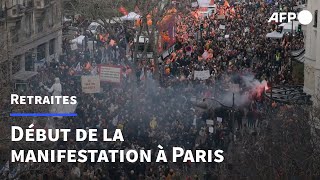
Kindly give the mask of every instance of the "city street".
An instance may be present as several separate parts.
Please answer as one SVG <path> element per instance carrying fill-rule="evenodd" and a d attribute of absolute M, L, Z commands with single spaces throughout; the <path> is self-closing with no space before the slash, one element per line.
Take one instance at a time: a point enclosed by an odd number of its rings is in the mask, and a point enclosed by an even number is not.
<path fill-rule="evenodd" d="M 320 112 L 318 95 L 320 91 L 319 52 L 319 37 L 311 34 L 320 29 L 317 25 L 319 2 L 312 6 L 301 0 L 169 0 L 116 0 L 52 0 L 40 8 L 34 1 L 25 0 L 23 4 L 4 2 L 1 6 L 0 21 L 5 28 L 0 28 L 0 57 L 1 73 L 0 107 L 3 119 L 0 125 L 0 179 L 28 179 L 137 180 L 170 180 L 289 179 L 320 179 Z M 11 163 L 10 149 L 57 150 L 107 149 L 142 150 L 149 149 L 154 152 L 152 158 L 156 158 L 160 144 L 165 151 L 169 162 L 154 163 L 131 162 L 101 163 L 94 162 L 60 163 Z M 72 129 L 68 141 L 60 139 L 56 142 L 10 142 L 10 128 L 5 128 L 14 125 L 36 129 Z M 173 162 L 171 147 L 178 147 L 191 150 L 223 150 L 224 161 L 220 163 Z M 52 105 L 18 105 L 10 103 L 10 93 L 22 96 L 76 96 L 77 104 L 59 106 L 54 99 Z M 92 129 L 99 129 L 98 138 L 102 137 L 101 131 L 106 128 L 111 135 L 119 128 L 122 132 L 125 140 L 121 142 L 77 142 L 75 129 Z M 290 22 L 267 22 L 274 12 L 292 12 L 297 13 L 306 8 L 312 13 L 314 20 L 308 25 L 303 25 L 297 20 Z M 58 115 L 50 117 L 13 117 L 8 114 L 17 113 L 74 113 L 75 117 L 63 117 Z M 25 14 L 13 16 L 10 7 L 18 6 Z"/>

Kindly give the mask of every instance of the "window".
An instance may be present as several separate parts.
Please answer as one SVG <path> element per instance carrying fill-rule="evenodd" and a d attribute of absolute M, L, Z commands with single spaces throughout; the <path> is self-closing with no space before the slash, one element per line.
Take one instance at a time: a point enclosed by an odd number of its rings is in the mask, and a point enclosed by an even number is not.
<path fill-rule="evenodd" d="M 14 74 L 18 72 L 18 70 L 19 72 L 21 67 L 20 66 L 20 62 L 21 56 L 17 56 L 13 58 L 12 65 L 12 74 Z"/>
<path fill-rule="evenodd" d="M 40 61 L 46 58 L 45 50 L 46 50 L 45 44 L 42 44 L 38 46 L 37 49 L 37 61 Z"/>
<path fill-rule="evenodd" d="M 12 9 L 12 15 L 16 15 L 17 13 L 17 9 L 13 8 L 15 9 Z"/>
<path fill-rule="evenodd" d="M 37 20 L 38 32 L 42 32 L 43 30 L 43 21 L 41 20 Z"/>
<path fill-rule="evenodd" d="M 14 27 L 12 28 L 11 28 L 10 32 L 11 38 L 13 43 L 17 43 L 19 40 L 18 32 L 16 28 Z"/>
<path fill-rule="evenodd" d="M 315 10 L 314 19 L 314 26 L 312 27 L 317 27 L 318 15 L 318 10 Z"/>
<path fill-rule="evenodd" d="M 41 2 L 40 1 L 36 1 L 36 6 L 40 7 L 41 6 Z"/>
<path fill-rule="evenodd" d="M 51 55 L 55 53 L 55 39 L 51 39 L 49 42 L 49 55 Z"/>
<path fill-rule="evenodd" d="M 26 8 L 32 8 L 34 4 L 33 5 L 33 0 L 29 1 L 27 1 Z"/>
<path fill-rule="evenodd" d="M 26 15 L 25 20 L 26 27 L 25 28 L 26 36 L 27 38 L 31 36 L 32 32 L 32 20 L 31 15 Z"/>
<path fill-rule="evenodd" d="M 55 8 L 54 17 L 57 17 L 55 19 L 55 23 L 57 23 L 61 22 L 61 19 L 62 15 L 58 13 L 61 11 L 58 11 L 58 9 L 56 5 L 54 5 Z"/>
<path fill-rule="evenodd" d="M 2 9 L 5 9 L 1 7 L 1 3 L 0 6 L 0 18 L 4 18 L 5 16 L 5 11 Z"/>
<path fill-rule="evenodd" d="M 19 42 L 19 38 L 20 32 L 19 34 L 21 26 L 21 21 L 17 21 L 16 24 L 13 36 L 15 36 L 13 38 L 13 42 L 16 42 L 14 43 Z"/>
<path fill-rule="evenodd" d="M 33 71 L 34 69 L 34 60 L 32 56 L 33 49 L 32 49 L 26 53 L 25 56 L 25 71 Z"/>
<path fill-rule="evenodd" d="M 48 12 L 48 23 L 49 27 L 53 27 L 54 19 L 53 15 L 54 17 L 53 12 L 53 8 L 51 7 Z"/>
<path fill-rule="evenodd" d="M 19 31 L 21 27 L 21 21 L 17 21 L 16 23 L 16 27 L 15 28 Z"/>

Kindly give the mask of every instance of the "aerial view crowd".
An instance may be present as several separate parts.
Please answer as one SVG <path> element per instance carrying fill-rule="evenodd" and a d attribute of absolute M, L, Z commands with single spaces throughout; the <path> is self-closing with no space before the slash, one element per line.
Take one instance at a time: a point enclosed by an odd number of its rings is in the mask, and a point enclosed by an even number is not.
<path fill-rule="evenodd" d="M 122 129 L 125 140 L 123 143 L 97 142 L 75 142 L 74 139 L 67 142 L 60 141 L 50 145 L 54 149 L 150 149 L 157 152 L 159 144 L 168 149 L 177 146 L 192 150 L 199 149 L 224 149 L 225 161 L 228 162 L 228 154 L 235 145 L 241 143 L 241 139 L 254 133 L 259 134 L 259 127 L 263 122 L 265 113 L 277 105 L 272 106 L 263 96 L 263 91 L 268 87 L 268 83 L 272 77 L 274 84 L 289 84 L 293 82 L 290 55 L 290 51 L 300 49 L 304 46 L 302 34 L 296 34 L 293 39 L 288 33 L 281 39 L 274 39 L 266 38 L 266 34 L 278 28 L 277 23 L 267 23 L 267 17 L 280 9 L 291 8 L 293 2 L 284 0 L 270 3 L 266 3 L 262 1 L 252 1 L 235 4 L 219 4 L 215 13 L 204 17 L 197 15 L 197 8 L 186 7 L 187 13 L 177 13 L 175 20 L 175 50 L 156 67 L 160 70 L 155 71 L 155 64 L 143 59 L 135 62 L 128 60 L 126 53 L 131 50 L 130 46 L 133 39 L 126 39 L 128 31 L 124 31 L 123 27 L 118 27 L 117 34 L 119 42 L 116 49 L 111 45 L 103 46 L 106 50 L 93 56 L 87 51 L 73 53 L 67 42 L 63 43 L 64 51 L 68 51 L 66 56 L 58 62 L 51 62 L 38 69 L 38 75 L 30 80 L 31 88 L 20 94 L 37 95 L 51 95 L 38 84 L 51 86 L 56 76 L 60 79 L 63 95 L 77 96 L 78 104 L 75 112 L 79 116 L 50 120 L 50 126 L 56 128 L 86 129 L 90 128 L 107 129 L 112 132 L 117 128 Z M 219 169 L 224 168 L 224 164 L 172 163 L 166 163 L 115 163 L 111 164 L 99 163 L 53 163 L 48 167 L 44 165 L 28 163 L 14 166 L 14 170 L 1 172 L 1 179 L 18 176 L 22 179 L 87 179 L 93 180 L 104 179 L 108 180 L 127 179 L 131 180 L 146 179 L 162 179 L 166 180 L 183 179 L 213 179 L 218 177 Z M 122 65 L 121 83 L 101 83 L 101 93 L 87 94 L 81 91 L 81 75 L 92 74 L 98 74 L 97 66 L 102 63 L 112 65 Z M 25 173 L 20 172 L 29 169 L 36 169 Z M 213 124 L 208 124 L 208 120 L 213 120 Z M 198 72 L 204 73 L 199 76 Z"/>

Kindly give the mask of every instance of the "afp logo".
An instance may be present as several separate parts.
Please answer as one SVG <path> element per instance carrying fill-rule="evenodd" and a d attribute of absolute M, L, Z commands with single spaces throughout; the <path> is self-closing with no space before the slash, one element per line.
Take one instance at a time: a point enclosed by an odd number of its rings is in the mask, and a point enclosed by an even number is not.
<path fill-rule="evenodd" d="M 307 25 L 311 23 L 313 18 L 311 12 L 307 11 L 308 10 L 303 10 L 297 14 L 293 12 L 274 12 L 271 17 L 270 17 L 268 21 L 269 23 L 273 21 L 279 23 L 287 22 L 289 23 L 295 20 L 296 19 L 303 25 Z"/>

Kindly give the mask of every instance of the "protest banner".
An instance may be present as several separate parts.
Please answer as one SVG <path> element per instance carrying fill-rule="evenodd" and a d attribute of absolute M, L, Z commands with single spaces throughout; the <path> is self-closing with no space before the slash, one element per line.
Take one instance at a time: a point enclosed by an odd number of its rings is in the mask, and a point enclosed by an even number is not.
<path fill-rule="evenodd" d="M 235 93 L 240 91 L 240 85 L 238 84 L 230 84 L 230 88 L 231 92 Z"/>
<path fill-rule="evenodd" d="M 78 49 L 78 45 L 76 43 L 72 43 L 71 46 L 71 50 L 74 51 L 72 50 L 77 50 Z"/>
<path fill-rule="evenodd" d="M 214 121 L 212 120 L 206 120 L 206 124 L 209 125 L 214 125 Z"/>
<path fill-rule="evenodd" d="M 99 67 L 100 81 L 116 83 L 120 83 L 121 81 L 121 75 L 122 75 L 121 71 L 121 67 L 119 66 L 111 66 L 107 65 L 105 66 L 103 65 Z"/>
<path fill-rule="evenodd" d="M 225 19 L 225 15 L 218 15 L 217 19 L 220 20 L 224 20 Z"/>
<path fill-rule="evenodd" d="M 214 133 L 214 128 L 213 127 L 209 127 L 209 131 L 210 133 Z"/>
<path fill-rule="evenodd" d="M 221 25 L 220 23 L 219 28 L 219 29 L 224 30 L 226 29 L 226 26 L 225 25 Z"/>
<path fill-rule="evenodd" d="M 81 80 L 82 92 L 85 93 L 100 93 L 100 80 L 99 76 L 81 76 Z"/>
<path fill-rule="evenodd" d="M 198 7 L 198 2 L 192 2 L 191 5 L 192 8 Z"/>
<path fill-rule="evenodd" d="M 59 109 L 60 108 L 58 112 L 55 113 L 74 113 L 76 110 L 78 103 L 76 104 L 66 104 L 60 105 Z"/>
<path fill-rule="evenodd" d="M 206 71 L 195 71 L 194 74 L 194 79 L 205 80 L 209 78 L 210 76 L 210 71 L 208 70 L 204 70 Z"/>

